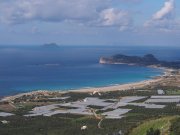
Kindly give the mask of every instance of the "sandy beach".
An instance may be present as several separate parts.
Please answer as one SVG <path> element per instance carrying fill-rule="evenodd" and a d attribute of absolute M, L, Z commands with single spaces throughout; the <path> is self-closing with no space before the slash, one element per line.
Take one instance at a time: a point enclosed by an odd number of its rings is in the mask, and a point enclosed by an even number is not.
<path fill-rule="evenodd" d="M 152 85 L 151 84 L 162 80 L 162 77 L 158 77 L 156 78 L 152 78 L 154 79 L 138 82 L 125 84 L 119 85 L 115 85 L 102 87 L 86 88 L 71 90 L 64 91 L 58 90 L 53 91 L 43 90 L 39 90 L 25 93 L 21 93 L 13 96 L 9 96 L 2 98 L 1 102 L 2 101 L 13 100 L 16 98 L 18 98 L 25 95 L 37 95 L 39 94 L 46 95 L 57 92 L 60 93 L 66 93 L 70 92 L 87 93 L 92 93 L 96 91 L 99 92 L 117 91 L 124 90 L 136 89 L 141 88 L 148 85 Z"/>
<path fill-rule="evenodd" d="M 152 79 L 147 80 L 138 82 L 123 84 L 108 86 L 100 87 L 86 88 L 70 90 L 65 91 L 59 90 L 50 91 L 46 90 L 39 90 L 25 93 L 21 93 L 13 96 L 9 96 L 2 98 L 1 102 L 2 101 L 13 100 L 13 99 L 18 98 L 25 95 L 37 95 L 41 94 L 42 95 L 46 95 L 54 93 L 62 93 L 62 94 L 70 92 L 87 93 L 91 93 L 96 91 L 101 92 L 115 91 L 122 90 L 139 89 L 144 87 L 145 86 L 152 85 L 152 84 L 160 81 L 164 79 L 164 77 L 162 76 L 170 76 L 172 71 L 172 69 L 161 68 L 163 71 L 164 69 L 164 74 L 160 76 L 153 77 Z"/>
<path fill-rule="evenodd" d="M 159 81 L 163 79 L 161 77 L 157 77 L 159 78 L 156 78 L 149 80 L 139 82 L 131 83 L 116 85 L 108 86 L 104 87 L 88 88 L 73 90 L 67 92 L 95 92 L 93 91 L 103 92 L 112 91 L 123 90 L 136 89 L 141 88 L 148 85 L 152 85 L 151 84 Z"/>
<path fill-rule="evenodd" d="M 150 85 L 153 83 L 159 82 L 160 81 L 164 79 L 164 76 L 171 76 L 171 72 L 175 70 L 167 68 L 154 66 L 148 66 L 152 68 L 157 68 L 163 70 L 163 74 L 160 76 L 153 77 L 152 79 L 142 81 L 138 82 L 131 83 L 121 84 L 109 86 L 101 87 L 89 88 L 85 88 L 73 90 L 67 91 L 68 92 L 83 92 L 81 93 L 86 92 L 84 93 L 89 92 L 95 92 L 93 91 L 103 92 L 112 91 L 123 90 L 136 89 L 141 88 L 145 86 Z"/>
<path fill-rule="evenodd" d="M 162 84 L 163 83 L 167 83 L 169 81 L 173 81 L 172 77 L 178 76 L 179 79 L 179 77 L 180 71 L 178 70 L 171 69 L 162 67 L 151 66 L 151 68 L 157 68 L 163 70 L 163 74 L 159 76 L 152 77 L 151 79 L 138 82 L 129 83 L 125 84 L 119 84 L 110 86 L 98 87 L 86 88 L 70 90 L 63 91 L 61 90 L 47 91 L 49 90 L 37 90 L 30 92 L 17 94 L 17 95 L 3 97 L 0 101 L 8 101 L 13 100 L 17 98 L 21 97 L 25 95 L 31 95 L 29 96 L 36 95 L 42 95 L 47 96 L 51 94 L 55 94 L 58 93 L 63 94 L 71 92 L 84 93 L 102 92 L 115 91 L 127 90 L 134 89 L 140 89 L 146 86 L 152 86 L 158 83 Z M 172 74 L 173 71 L 177 71 L 179 73 L 176 75 Z M 175 85 L 177 85 L 176 83 Z"/>

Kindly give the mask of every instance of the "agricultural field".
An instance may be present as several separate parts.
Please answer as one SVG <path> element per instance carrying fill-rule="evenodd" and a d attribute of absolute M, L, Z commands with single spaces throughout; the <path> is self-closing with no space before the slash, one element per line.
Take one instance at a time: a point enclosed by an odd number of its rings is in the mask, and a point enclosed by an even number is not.
<path fill-rule="evenodd" d="M 40 96 L 36 97 L 32 96 L 20 97 L 15 99 L 10 103 L 6 103 L 1 102 L 0 109 L 0 132 L 3 135 L 33 135 L 80 135 L 116 135 L 120 134 L 125 135 L 133 135 L 137 134 L 141 135 L 145 135 L 147 129 L 154 128 L 158 128 L 163 133 L 167 133 L 167 135 L 178 135 L 179 121 L 180 107 L 178 106 L 180 98 L 180 95 L 157 95 L 155 90 L 131 90 L 127 91 L 120 91 L 108 92 L 94 95 L 86 93 L 76 93 L 54 94 L 46 96 Z M 84 130 L 80 130 L 84 126 L 88 127 Z M 7 124 L 3 124 L 2 121 L 7 121 Z M 6 113 L 7 117 L 2 115 L 1 114 Z M 8 106 L 8 110 L 4 105 L 5 104 Z M 160 99 L 164 102 L 159 102 Z"/>
<path fill-rule="evenodd" d="M 166 90 L 167 95 L 180 95 L 180 89 L 176 89 L 178 90 Z"/>

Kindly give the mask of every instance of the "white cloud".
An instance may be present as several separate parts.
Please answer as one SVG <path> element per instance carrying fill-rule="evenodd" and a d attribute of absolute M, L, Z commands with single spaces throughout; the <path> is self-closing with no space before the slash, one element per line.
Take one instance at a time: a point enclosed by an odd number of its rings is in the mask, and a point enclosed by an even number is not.
<path fill-rule="evenodd" d="M 120 1 L 128 3 L 138 3 L 144 0 L 118 0 Z"/>
<path fill-rule="evenodd" d="M 166 18 L 170 16 L 171 17 L 174 10 L 174 0 L 169 0 L 164 3 L 164 7 L 161 8 L 158 12 L 153 15 L 153 19 L 156 20 L 162 19 Z"/>
<path fill-rule="evenodd" d="M 123 25 L 121 29 L 123 29 L 129 25 L 131 20 L 129 14 L 128 16 L 128 12 L 117 9 L 111 8 L 112 3 L 112 0 L 5 0 L 7 1 L 4 0 L 0 1 L 0 22 L 6 23 L 10 24 L 23 23 L 34 21 L 53 22 L 59 22 L 68 21 L 72 22 L 72 21 L 81 23 L 86 24 L 93 24 L 93 22 L 99 22 L 100 20 L 101 26 L 119 26 Z"/>
<path fill-rule="evenodd" d="M 13 0 L 15 1 L 0 2 L 0 20 L 7 23 L 19 23 L 27 21 L 37 20 L 44 21 L 54 21 L 75 20 L 81 20 L 86 21 L 86 20 L 95 18 L 98 14 L 98 10 L 100 10 L 103 8 L 105 8 L 109 0 L 104 0 L 106 1 L 100 0 L 77 0 L 79 1 L 73 0 Z"/>
<path fill-rule="evenodd" d="M 132 25 L 132 20 L 130 14 L 126 11 L 121 10 L 113 8 L 111 8 L 103 10 L 100 14 L 100 25 L 105 26 L 115 26 L 120 27 L 120 30 L 124 30 L 128 28 Z"/>
<path fill-rule="evenodd" d="M 31 30 L 31 33 L 34 34 L 39 32 L 39 31 L 38 27 L 34 26 L 33 26 Z"/>
<path fill-rule="evenodd" d="M 177 29 L 179 23 L 178 22 L 175 18 L 174 14 L 175 10 L 175 1 L 173 0 L 167 0 L 166 2 L 165 0 L 164 6 L 158 11 L 153 15 L 151 19 L 145 22 L 144 26 L 147 28 L 153 28 L 158 29 L 164 31 L 172 31 L 176 29 Z"/>

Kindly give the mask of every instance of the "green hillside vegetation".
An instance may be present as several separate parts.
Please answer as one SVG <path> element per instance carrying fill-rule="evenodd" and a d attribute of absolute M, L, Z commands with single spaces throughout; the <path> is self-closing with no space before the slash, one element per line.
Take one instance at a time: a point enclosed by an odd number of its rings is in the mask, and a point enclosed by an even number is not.
<path fill-rule="evenodd" d="M 155 130 L 159 129 L 161 133 L 161 135 L 169 135 L 171 125 L 171 121 L 177 118 L 176 116 L 172 116 L 170 117 L 165 117 L 157 119 L 146 121 L 144 123 L 133 129 L 129 135 L 146 135 L 148 130 L 152 128 Z"/>
<path fill-rule="evenodd" d="M 173 122 L 170 129 L 170 135 L 180 135 L 180 117 L 174 120 L 173 121 Z"/>

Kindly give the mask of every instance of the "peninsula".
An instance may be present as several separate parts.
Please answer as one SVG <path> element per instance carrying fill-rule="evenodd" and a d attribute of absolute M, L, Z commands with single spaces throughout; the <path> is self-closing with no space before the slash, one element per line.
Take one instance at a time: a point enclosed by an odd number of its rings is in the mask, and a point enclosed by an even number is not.
<path fill-rule="evenodd" d="M 171 62 L 158 60 L 154 55 L 150 54 L 144 55 L 143 57 L 135 56 L 130 56 L 119 54 L 109 57 L 101 57 L 99 62 L 102 64 L 124 64 L 135 65 L 146 66 L 150 66 L 163 67 L 168 68 L 179 69 L 180 67 L 180 62 L 178 61 Z"/>

